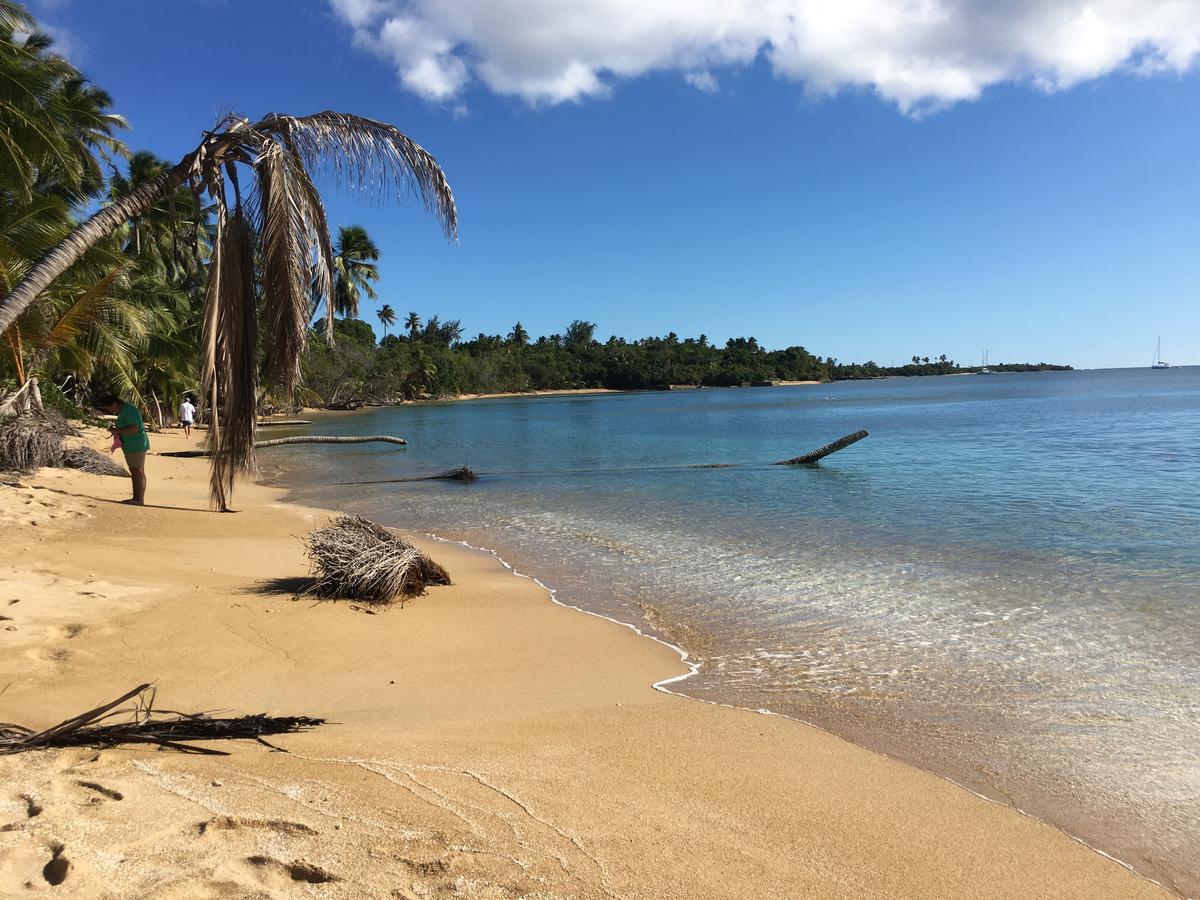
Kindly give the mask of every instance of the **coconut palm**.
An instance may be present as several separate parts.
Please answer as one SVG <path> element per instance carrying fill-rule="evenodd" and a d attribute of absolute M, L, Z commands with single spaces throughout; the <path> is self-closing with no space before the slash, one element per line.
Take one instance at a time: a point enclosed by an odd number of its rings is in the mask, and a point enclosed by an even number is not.
<path fill-rule="evenodd" d="M 124 152 L 124 145 L 113 136 L 116 130 L 126 127 L 124 119 L 107 111 L 112 99 L 101 90 L 87 83 L 77 69 L 51 50 L 52 40 L 38 29 L 35 21 L 20 4 L 7 0 L 0 0 L 0 186 L 7 202 L 29 203 L 36 196 L 54 195 L 75 202 L 95 195 L 103 185 L 101 160 Z"/>
<path fill-rule="evenodd" d="M 312 176 L 326 171 L 360 189 L 389 187 L 418 194 L 451 238 L 456 235 L 457 218 L 453 197 L 444 173 L 430 154 L 392 126 L 365 118 L 328 111 L 301 117 L 271 114 L 255 123 L 234 115 L 225 116 L 184 159 L 91 216 L 36 262 L 0 304 L 1 333 L 83 254 L 182 185 L 207 195 L 215 210 L 214 238 L 205 299 L 202 380 L 212 415 L 208 439 L 212 453 L 212 496 L 215 505 L 225 510 L 236 472 L 252 468 L 259 368 L 257 354 L 260 317 L 269 337 L 265 369 L 271 382 L 291 391 L 298 381 L 300 356 L 307 333 L 313 284 L 327 311 L 326 331 L 332 337 L 334 255 L 323 205 Z M 246 169 L 254 178 L 243 187 Z M 255 293 L 261 285 L 261 305 Z"/>
<path fill-rule="evenodd" d="M 342 226 L 333 249 L 333 298 L 334 312 L 344 317 L 357 318 L 360 294 L 364 292 L 369 299 L 376 299 L 376 293 L 370 283 L 379 279 L 379 272 L 374 263 L 379 257 L 379 250 L 364 228 L 360 226 Z"/>
<path fill-rule="evenodd" d="M 396 322 L 396 316 L 394 311 L 390 305 L 385 304 L 377 311 L 377 316 L 384 330 L 384 336 L 386 339 L 388 328 L 394 326 Z"/>
<path fill-rule="evenodd" d="M 514 326 L 512 331 L 508 334 L 508 340 L 517 347 L 525 347 L 529 342 L 529 334 L 519 321 Z"/>
<path fill-rule="evenodd" d="M 422 325 L 422 321 L 416 312 L 410 312 L 405 320 L 405 327 L 409 334 L 409 338 L 411 342 L 416 342 L 419 338 Z"/>

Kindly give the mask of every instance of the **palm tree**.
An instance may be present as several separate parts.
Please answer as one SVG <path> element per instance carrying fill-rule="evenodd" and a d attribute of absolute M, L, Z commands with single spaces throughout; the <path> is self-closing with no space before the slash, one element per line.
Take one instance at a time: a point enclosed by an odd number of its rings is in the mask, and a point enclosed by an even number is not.
<path fill-rule="evenodd" d="M 508 334 L 508 340 L 517 347 L 523 347 L 527 345 L 529 341 L 529 337 L 528 333 L 518 321 L 514 326 L 512 331 Z"/>
<path fill-rule="evenodd" d="M 405 320 L 405 328 L 408 329 L 410 342 L 416 342 L 419 338 L 422 321 L 416 312 L 410 312 Z"/>
<path fill-rule="evenodd" d="M 124 153 L 124 145 L 113 136 L 116 130 L 127 127 L 124 119 L 107 111 L 112 99 L 101 90 L 87 83 L 78 70 L 51 50 L 52 40 L 37 28 L 37 23 L 24 7 L 12 0 L 0 0 L 0 186 L 6 202 L 28 203 L 38 196 L 52 195 L 75 202 L 95 195 L 104 184 L 100 158 Z"/>
<path fill-rule="evenodd" d="M 378 311 L 377 316 L 384 330 L 384 337 L 387 338 L 387 329 L 395 325 L 396 321 L 396 316 L 394 311 L 390 305 L 384 304 Z"/>
<path fill-rule="evenodd" d="M 215 505 L 225 510 L 236 472 L 252 469 L 259 366 L 257 354 L 260 317 L 270 336 L 265 367 L 269 380 L 288 391 L 298 383 L 300 355 L 307 333 L 313 284 L 327 308 L 326 331 L 332 338 L 334 259 L 324 208 L 310 173 L 331 169 L 356 187 L 387 186 L 414 191 L 441 223 L 448 237 L 457 235 L 457 219 L 453 195 L 443 172 L 430 154 L 392 126 L 365 118 L 328 111 L 301 117 L 271 114 L 256 122 L 230 114 L 179 162 L 89 217 L 38 260 L 0 303 L 1 333 L 82 255 L 182 185 L 207 194 L 215 209 L 214 241 L 205 297 L 202 381 L 212 414 L 208 439 L 212 455 L 212 496 Z M 254 179 L 245 193 L 240 173 L 248 168 Z M 255 295 L 261 285 L 261 304 Z"/>
<path fill-rule="evenodd" d="M 364 228 L 360 226 L 341 226 L 339 230 L 339 236 L 333 248 L 333 298 L 334 312 L 346 318 L 358 318 L 360 291 L 373 301 L 377 295 L 370 283 L 379 279 L 379 272 L 374 263 L 380 256 L 379 250 Z"/>

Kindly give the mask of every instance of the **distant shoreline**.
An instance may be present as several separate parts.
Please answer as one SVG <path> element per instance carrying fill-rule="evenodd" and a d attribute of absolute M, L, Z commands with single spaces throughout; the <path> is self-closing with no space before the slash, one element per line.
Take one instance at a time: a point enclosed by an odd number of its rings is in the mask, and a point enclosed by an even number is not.
<path fill-rule="evenodd" d="M 697 386 L 691 385 L 651 389 L 639 388 L 625 389 L 595 388 L 545 389 L 540 390 L 479 393 L 462 393 L 454 395 L 388 402 L 364 401 L 354 409 L 340 409 L 321 406 L 305 406 L 300 409 L 301 413 L 354 411 L 367 408 L 388 408 L 418 405 L 496 399 L 622 394 L 665 393 L 677 391 L 713 390 L 744 387 L 789 386 L 807 386 L 827 383 L 815 380 L 781 380 L 768 385 Z"/>

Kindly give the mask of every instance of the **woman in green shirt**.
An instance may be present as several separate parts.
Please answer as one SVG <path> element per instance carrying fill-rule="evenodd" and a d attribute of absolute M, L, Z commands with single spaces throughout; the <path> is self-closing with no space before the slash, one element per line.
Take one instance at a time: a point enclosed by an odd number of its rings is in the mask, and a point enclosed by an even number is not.
<path fill-rule="evenodd" d="M 119 436 L 123 452 L 132 477 L 133 495 L 131 499 L 123 502 L 143 506 L 147 482 L 145 471 L 145 460 L 149 447 L 149 441 L 142 416 L 133 405 L 114 395 L 108 395 L 101 407 L 117 417 L 115 425 L 110 426 L 110 431 Z"/>

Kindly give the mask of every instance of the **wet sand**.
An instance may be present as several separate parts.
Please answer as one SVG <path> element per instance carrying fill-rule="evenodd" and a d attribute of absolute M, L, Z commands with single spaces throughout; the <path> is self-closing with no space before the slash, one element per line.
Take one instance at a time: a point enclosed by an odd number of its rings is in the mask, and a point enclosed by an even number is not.
<path fill-rule="evenodd" d="M 148 508 L 121 506 L 129 486 L 119 479 L 49 470 L 0 490 L 0 521 L 8 547 L 0 575 L 0 719 L 42 728 L 119 695 L 142 681 L 156 681 L 159 704 L 170 709 L 323 716 L 331 723 L 306 734 L 277 737 L 280 754 L 253 743 L 224 744 L 228 758 L 134 749 L 47 751 L 0 758 L 0 896 L 151 897 L 301 896 L 340 897 L 1165 897 L 1171 895 L 1052 828 L 938 778 L 795 721 L 691 701 L 652 690 L 651 684 L 687 671 L 675 652 L 622 626 L 555 605 L 532 580 L 512 576 L 489 555 L 419 538 L 456 583 L 372 616 L 345 603 L 294 602 L 290 595 L 307 571 L 297 538 L 331 513 L 281 503 L 281 492 L 254 484 L 238 487 L 235 516 L 209 512 L 205 462 L 150 456 Z M 183 449 L 181 434 L 152 437 L 155 450 Z M 65 881 L 53 888 L 45 876 L 65 869 Z"/>

